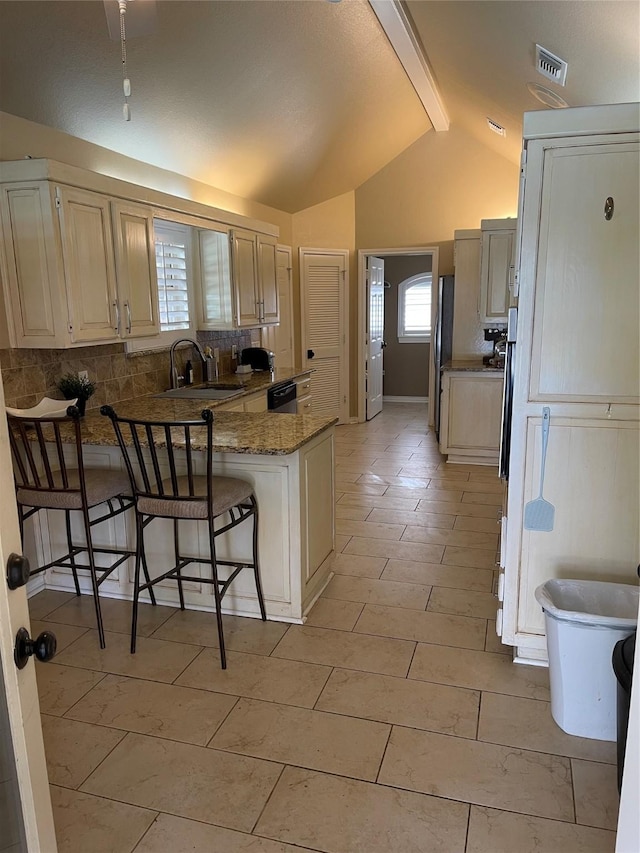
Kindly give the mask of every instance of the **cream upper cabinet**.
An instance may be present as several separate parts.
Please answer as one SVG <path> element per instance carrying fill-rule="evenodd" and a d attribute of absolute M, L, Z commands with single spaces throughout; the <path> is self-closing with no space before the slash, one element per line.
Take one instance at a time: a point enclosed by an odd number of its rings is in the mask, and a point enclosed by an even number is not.
<path fill-rule="evenodd" d="M 69 315 L 69 329 L 72 342 L 91 342 L 115 339 L 118 335 L 118 313 L 119 309 L 116 283 L 109 199 L 95 193 L 68 187 L 57 187 L 55 196 L 59 201 L 60 224 Z"/>
<path fill-rule="evenodd" d="M 66 346 L 69 339 L 67 307 L 64 283 L 64 271 L 54 188 L 46 181 L 36 181 L 29 183 L 5 184 L 2 188 L 0 209 L 4 252 L 5 283 L 7 307 L 12 317 L 16 345 L 20 347 L 51 348 Z"/>
<path fill-rule="evenodd" d="M 515 252 L 517 219 L 507 219 L 505 220 L 482 220 L 481 225 L 480 297 L 480 320 L 484 324 L 506 323 L 508 309 L 511 303 L 511 294 L 513 286 L 515 267 Z"/>
<path fill-rule="evenodd" d="M 199 275 L 200 286 L 198 290 L 199 295 L 198 328 L 202 330 L 221 330 L 234 328 L 234 308 L 231 281 L 230 262 L 229 234 L 227 230 L 217 230 L 197 228 Z"/>
<path fill-rule="evenodd" d="M 201 303 L 198 322 L 201 329 L 213 329 L 252 328 L 277 324 L 279 320 L 279 303 L 276 262 L 276 238 L 246 230 L 221 230 L 199 229 L 199 254 L 201 293 Z"/>
<path fill-rule="evenodd" d="M 231 234 L 232 260 L 232 276 L 235 295 L 236 317 L 236 324 L 238 328 L 260 326 L 261 311 L 258 276 L 258 259 L 256 235 L 252 232 L 234 229 Z"/>
<path fill-rule="evenodd" d="M 249 231 L 234 229 L 231 233 L 232 265 L 232 274 L 236 311 L 235 321 L 238 328 L 272 325 L 279 322 L 278 295 L 276 276 L 276 238 Z"/>
<path fill-rule="evenodd" d="M 120 336 L 126 338 L 144 337 L 158 334 L 160 330 L 158 303 L 158 294 L 152 209 L 141 205 L 113 201 L 112 208 L 117 283 L 120 312 Z"/>
<path fill-rule="evenodd" d="M 0 162 L 0 221 L 2 232 L 0 278 L 5 294 L 11 345 L 16 347 L 55 348 L 159 335 L 160 326 L 153 218 L 179 222 L 190 227 L 197 238 L 192 255 L 197 326 L 201 329 L 226 329 L 276 326 L 279 322 L 279 302 L 276 240 L 277 228 L 268 223 L 182 199 L 46 159 Z"/>
<path fill-rule="evenodd" d="M 279 293 L 277 275 L 276 239 L 269 236 L 258 234 L 256 239 L 257 243 L 259 294 L 261 305 L 260 321 L 262 325 L 274 325 L 279 323 Z"/>
<path fill-rule="evenodd" d="M 638 237 L 640 230 L 638 197 L 640 148 L 637 142 L 611 144 L 605 156 L 600 145 L 550 149 L 545 152 L 537 267 L 529 399 L 542 401 L 569 400 L 577 402 L 634 403 L 638 400 L 640 384 L 640 336 L 637 331 L 640 308 Z M 607 198 L 612 200 L 612 214 L 608 219 L 605 210 Z"/>
<path fill-rule="evenodd" d="M 157 334 L 159 330 L 157 285 L 151 209 L 144 206 L 113 201 L 107 196 L 86 190 L 42 181 L 33 183 L 5 184 L 2 189 L 2 220 L 7 272 L 7 287 L 16 345 L 20 347 L 64 348 L 77 344 L 103 342 Z"/>

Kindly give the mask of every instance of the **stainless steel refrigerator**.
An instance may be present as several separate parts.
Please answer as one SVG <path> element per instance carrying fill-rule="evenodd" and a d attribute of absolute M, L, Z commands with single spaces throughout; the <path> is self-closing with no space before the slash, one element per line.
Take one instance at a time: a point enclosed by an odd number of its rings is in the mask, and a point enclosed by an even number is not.
<path fill-rule="evenodd" d="M 435 327 L 433 331 L 431 351 L 433 355 L 435 371 L 434 372 L 435 386 L 433 390 L 434 408 L 434 430 L 439 440 L 441 400 L 442 368 L 452 358 L 454 295 L 454 275 L 447 275 L 439 278 L 438 285 Z"/>

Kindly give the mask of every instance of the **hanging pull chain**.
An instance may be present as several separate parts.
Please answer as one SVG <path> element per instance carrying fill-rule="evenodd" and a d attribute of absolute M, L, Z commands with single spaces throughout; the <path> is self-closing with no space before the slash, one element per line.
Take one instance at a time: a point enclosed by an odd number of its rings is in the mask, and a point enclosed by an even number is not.
<path fill-rule="evenodd" d="M 120 29 L 121 51 L 123 78 L 123 91 L 124 95 L 123 114 L 124 121 L 131 121 L 131 113 L 128 101 L 131 94 L 131 84 L 127 72 L 126 45 L 125 18 L 127 6 L 127 0 L 118 0 L 120 16 Z"/>

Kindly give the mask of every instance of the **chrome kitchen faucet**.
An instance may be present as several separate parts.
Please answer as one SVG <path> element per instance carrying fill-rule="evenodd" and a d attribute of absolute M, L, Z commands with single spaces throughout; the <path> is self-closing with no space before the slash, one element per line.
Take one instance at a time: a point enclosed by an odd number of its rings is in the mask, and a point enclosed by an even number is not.
<path fill-rule="evenodd" d="M 180 388 L 179 381 L 185 377 L 179 376 L 175 364 L 175 350 L 178 344 L 183 343 L 191 343 L 198 354 L 202 362 L 203 367 L 202 372 L 204 382 L 206 378 L 206 357 L 199 343 L 193 339 L 183 338 L 175 341 L 171 346 L 170 351 L 170 384 L 172 389 Z"/>

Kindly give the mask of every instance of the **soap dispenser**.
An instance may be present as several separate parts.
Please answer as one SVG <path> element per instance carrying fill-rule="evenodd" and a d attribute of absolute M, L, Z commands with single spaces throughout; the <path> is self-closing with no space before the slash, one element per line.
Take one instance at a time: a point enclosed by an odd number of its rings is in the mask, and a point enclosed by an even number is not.
<path fill-rule="evenodd" d="M 192 361 L 188 360 L 185 367 L 185 385 L 189 385 L 193 384 L 193 372 Z"/>

